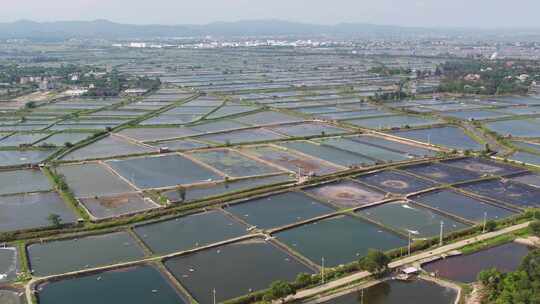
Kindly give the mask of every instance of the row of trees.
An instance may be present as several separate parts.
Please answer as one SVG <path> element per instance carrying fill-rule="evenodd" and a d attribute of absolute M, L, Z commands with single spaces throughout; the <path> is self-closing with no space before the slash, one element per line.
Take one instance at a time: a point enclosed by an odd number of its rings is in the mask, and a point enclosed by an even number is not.
<path fill-rule="evenodd" d="M 263 297 L 264 302 L 269 302 L 280 299 L 284 300 L 289 295 L 296 293 L 297 289 L 309 286 L 321 282 L 318 280 L 320 279 L 308 274 L 302 273 L 297 276 L 296 282 L 292 283 L 281 281 L 276 281 L 272 283 L 269 289 Z M 367 255 L 358 261 L 358 268 L 369 272 L 376 276 L 379 276 L 387 272 L 389 264 L 391 260 L 385 253 L 375 250 L 369 250 Z"/>

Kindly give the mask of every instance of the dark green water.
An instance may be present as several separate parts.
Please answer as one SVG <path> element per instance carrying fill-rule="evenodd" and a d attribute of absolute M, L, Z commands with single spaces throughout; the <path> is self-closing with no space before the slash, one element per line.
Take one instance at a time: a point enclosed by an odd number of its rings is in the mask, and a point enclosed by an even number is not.
<path fill-rule="evenodd" d="M 326 304 L 359 304 L 363 303 L 368 304 L 453 304 L 457 295 L 456 290 L 440 286 L 434 283 L 420 280 L 410 282 L 396 281 L 388 281 L 369 288 L 364 291 L 363 299 L 360 291 L 350 293 L 324 302 Z"/>
<path fill-rule="evenodd" d="M 39 304 L 116 304 L 120 303 L 139 304 L 148 304 L 152 303 L 167 304 L 181 304 L 185 303 L 178 293 L 173 287 L 158 270 L 151 266 L 139 266 L 80 277 L 54 282 L 39 286 Z"/>
<path fill-rule="evenodd" d="M 340 216 L 291 229 L 277 233 L 276 237 L 281 241 L 310 259 L 319 265 L 323 256 L 327 266 L 335 266 L 355 261 L 366 254 L 369 249 L 373 249 L 386 250 L 404 246 L 406 241 L 397 235 L 389 232 L 371 223 L 355 218 L 348 216 Z"/>
<path fill-rule="evenodd" d="M 243 203 L 233 205 L 226 210 L 247 222 L 258 227 L 264 229 L 286 225 L 316 217 L 325 214 L 335 212 L 335 210 L 318 202 L 305 194 L 294 192 L 288 192 L 281 194 L 275 195 L 253 200 Z"/>
<path fill-rule="evenodd" d="M 131 236 L 125 232 L 107 234 L 82 238 L 33 244 L 27 247 L 32 270 L 37 274 L 41 276 L 64 273 L 83 269 L 135 260 L 144 256 L 143 251 Z"/>
<path fill-rule="evenodd" d="M 135 228 L 135 231 L 144 242 L 156 253 L 169 253 L 186 250 L 237 237 L 247 233 L 246 228 L 242 225 L 219 211 L 212 211 L 204 213 L 178 218 L 153 224 L 139 226 Z"/>
<path fill-rule="evenodd" d="M 446 234 L 450 232 L 466 228 L 469 226 L 448 217 L 441 215 L 430 210 L 419 206 L 400 202 L 396 203 L 390 203 L 370 208 L 360 210 L 358 213 L 389 227 L 396 229 L 401 230 L 405 233 L 411 232 L 413 238 L 424 238 L 438 236 L 440 232 L 440 223 L 444 221 L 444 233 Z"/>
<path fill-rule="evenodd" d="M 266 288 L 277 279 L 293 281 L 297 274 L 303 272 L 311 274 L 311 270 L 274 246 L 261 240 L 252 240 L 245 242 L 223 246 L 184 256 L 179 257 L 166 261 L 165 265 L 173 274 L 188 290 L 197 301 L 202 304 L 212 303 L 212 289 L 216 289 L 216 300 L 221 301 L 239 296 L 254 291 Z"/>

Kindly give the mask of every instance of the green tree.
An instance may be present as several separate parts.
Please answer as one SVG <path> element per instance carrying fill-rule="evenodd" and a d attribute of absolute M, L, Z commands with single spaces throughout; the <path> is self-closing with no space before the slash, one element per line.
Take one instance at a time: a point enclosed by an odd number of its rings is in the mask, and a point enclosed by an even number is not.
<path fill-rule="evenodd" d="M 486 231 L 490 232 L 495 230 L 497 226 L 496 222 L 492 220 L 488 220 L 490 221 L 487 221 L 485 226 L 486 230 Z"/>
<path fill-rule="evenodd" d="M 538 220 L 537 220 L 533 222 L 529 225 L 529 228 L 531 232 L 534 236 L 536 236 L 540 237 L 540 221 Z"/>
<path fill-rule="evenodd" d="M 284 281 L 279 280 L 272 283 L 268 292 L 268 295 L 273 299 L 282 299 L 284 302 L 284 298 L 289 295 L 294 293 L 295 291 L 294 287 L 289 283 Z"/>
<path fill-rule="evenodd" d="M 359 260 L 359 265 L 361 269 L 365 270 L 374 274 L 380 274 L 386 271 L 388 267 L 388 265 L 391 260 L 386 254 L 380 251 L 376 250 L 370 249 L 367 255 Z"/>
<path fill-rule="evenodd" d="M 62 224 L 62 220 L 60 216 L 61 215 L 55 214 L 50 214 L 47 219 L 51 225 L 52 226 L 56 228 L 60 227 Z"/>
<path fill-rule="evenodd" d="M 296 279 L 296 283 L 300 286 L 304 287 L 310 285 L 312 282 L 312 278 L 310 274 L 305 273 L 301 273 L 297 275 Z"/>

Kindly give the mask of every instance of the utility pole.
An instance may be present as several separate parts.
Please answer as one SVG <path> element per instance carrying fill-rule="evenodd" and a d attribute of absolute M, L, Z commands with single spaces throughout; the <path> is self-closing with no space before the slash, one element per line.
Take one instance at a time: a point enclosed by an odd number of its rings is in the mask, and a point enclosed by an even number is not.
<path fill-rule="evenodd" d="M 324 278 L 325 274 L 324 272 L 325 268 L 325 260 L 323 256 L 322 259 L 322 263 L 321 274 L 322 284 L 326 283 L 325 282 L 325 276 Z"/>
<path fill-rule="evenodd" d="M 359 304 L 364 304 L 364 289 L 361 289 L 361 303 Z"/>
<path fill-rule="evenodd" d="M 213 292 L 213 304 L 216 304 L 216 290 L 214 287 Z"/>
<path fill-rule="evenodd" d="M 443 244 L 443 237 L 444 223 L 442 220 L 440 223 L 440 246 L 444 245 Z"/>
<path fill-rule="evenodd" d="M 484 216 L 483 227 L 483 233 L 487 232 L 486 231 L 487 219 L 487 212 L 484 212 Z"/>
<path fill-rule="evenodd" d="M 411 233 L 412 232 L 408 231 L 408 256 L 410 256 L 411 252 Z"/>

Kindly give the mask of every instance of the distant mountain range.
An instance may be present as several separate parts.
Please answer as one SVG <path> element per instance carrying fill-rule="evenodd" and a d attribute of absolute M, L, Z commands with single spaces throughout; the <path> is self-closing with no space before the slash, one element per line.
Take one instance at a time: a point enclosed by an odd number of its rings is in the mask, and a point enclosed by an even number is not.
<path fill-rule="evenodd" d="M 406 28 L 395 26 L 388 26 L 364 24 L 350 24 L 324 25 L 308 24 L 276 20 L 261 20 L 230 22 L 219 22 L 202 25 L 136 25 L 115 23 L 108 20 L 80 21 L 36 22 L 24 20 L 10 23 L 0 23 L 0 39 L 17 38 L 40 39 L 96 38 L 115 39 L 170 37 L 203 37 L 208 35 L 225 37 L 238 36 L 274 36 L 297 35 L 361 35 L 424 32 L 428 29 Z"/>
<path fill-rule="evenodd" d="M 336 35 L 366 37 L 374 36 L 435 35 L 448 34 L 471 34 L 471 29 L 434 29 L 414 27 L 407 27 L 353 23 L 343 23 L 335 25 L 321 25 L 275 20 L 257 20 L 230 22 L 219 22 L 202 25 L 137 25 L 116 23 L 106 20 L 80 21 L 37 22 L 25 20 L 9 23 L 0 23 L 0 39 L 22 38 L 43 40 L 52 39 L 87 38 L 120 39 L 133 39 L 137 38 L 146 39 L 152 38 L 195 37 L 213 36 L 220 37 L 247 36 L 311 36 Z"/>

